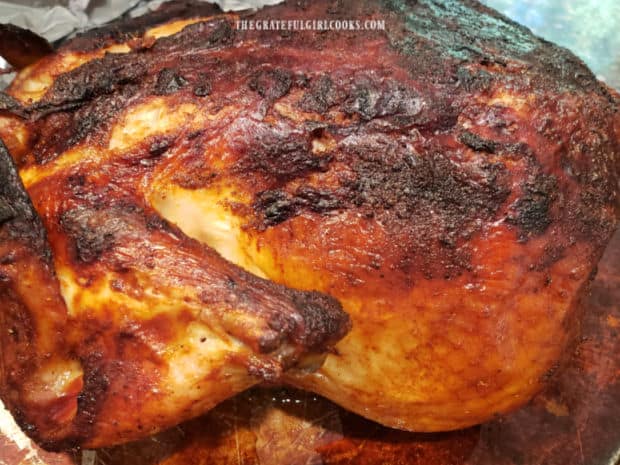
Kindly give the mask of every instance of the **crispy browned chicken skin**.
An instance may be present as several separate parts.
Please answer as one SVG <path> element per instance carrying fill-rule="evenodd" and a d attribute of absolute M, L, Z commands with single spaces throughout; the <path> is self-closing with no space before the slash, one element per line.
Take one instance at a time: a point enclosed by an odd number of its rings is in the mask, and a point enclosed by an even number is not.
<path fill-rule="evenodd" d="M 17 165 L 27 196 L 4 149 L 0 151 L 2 172 L 0 248 L 2 355 L 0 394 L 25 430 L 47 447 L 100 446 L 134 439 L 202 413 L 218 402 L 260 381 L 283 382 L 315 391 L 360 414 L 390 426 L 419 431 L 455 429 L 483 421 L 524 404 L 556 368 L 563 348 L 578 325 L 576 305 L 617 222 L 619 135 L 618 100 L 572 53 L 534 37 L 529 31 L 473 1 L 313 1 L 293 1 L 255 13 L 223 14 L 211 5 L 171 5 L 151 16 L 84 34 L 22 72 L 1 100 L 0 135 Z M 239 30 L 238 19 L 385 19 L 386 31 L 309 32 Z"/>

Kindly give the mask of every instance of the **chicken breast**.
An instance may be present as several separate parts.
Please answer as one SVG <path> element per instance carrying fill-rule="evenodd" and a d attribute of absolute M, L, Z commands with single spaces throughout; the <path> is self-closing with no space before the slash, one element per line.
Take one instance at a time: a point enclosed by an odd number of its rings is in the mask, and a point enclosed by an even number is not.
<path fill-rule="evenodd" d="M 20 172 L 18 180 L 5 151 L 1 164 L 9 191 L 3 192 L 0 267 L 3 304 L 1 395 L 24 429 L 49 448 L 96 447 L 135 439 L 204 412 L 222 400 L 259 382 L 284 383 L 316 392 L 353 411 L 388 426 L 415 431 L 449 430 L 476 424 L 523 405 L 553 373 L 579 322 L 578 302 L 618 221 L 619 99 L 571 53 L 533 36 L 529 31 L 474 1 L 289 1 L 262 11 L 224 14 L 211 5 L 172 5 L 148 17 L 85 33 L 20 73 L 1 100 L 0 135 Z M 384 24 L 383 30 L 274 31 L 268 20 L 321 20 Z"/>

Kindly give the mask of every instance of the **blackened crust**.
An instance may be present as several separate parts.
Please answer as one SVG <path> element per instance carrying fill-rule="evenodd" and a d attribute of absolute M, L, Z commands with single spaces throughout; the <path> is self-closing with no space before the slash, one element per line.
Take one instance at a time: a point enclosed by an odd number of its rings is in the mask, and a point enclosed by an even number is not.
<path fill-rule="evenodd" d="M 313 352 L 322 353 L 329 350 L 343 337 L 351 330 L 351 322 L 349 316 L 344 312 L 341 305 L 336 299 L 319 292 L 309 292 L 291 291 L 293 301 L 303 320 L 303 324 L 292 339 L 302 346 Z"/>
<path fill-rule="evenodd" d="M 46 263 L 51 264 L 51 254 L 44 227 L 31 201 L 17 172 L 15 164 L 4 143 L 0 139 L 0 242 L 16 242 L 35 252 Z"/>
<path fill-rule="evenodd" d="M 109 25 L 79 34 L 65 43 L 60 49 L 86 52 L 107 46 L 124 42 L 140 35 L 150 28 L 166 22 L 173 18 L 180 19 L 188 19 L 194 17 L 217 15 L 222 12 L 218 5 L 210 3 L 190 0 L 164 3 L 161 7 L 147 15 L 136 18 L 127 18 L 114 22 Z"/>
<path fill-rule="evenodd" d="M 22 69 L 35 62 L 45 56 L 54 52 L 49 43 L 42 37 L 26 29 L 23 29 L 12 24 L 0 24 L 0 55 L 14 68 L 18 70 Z"/>

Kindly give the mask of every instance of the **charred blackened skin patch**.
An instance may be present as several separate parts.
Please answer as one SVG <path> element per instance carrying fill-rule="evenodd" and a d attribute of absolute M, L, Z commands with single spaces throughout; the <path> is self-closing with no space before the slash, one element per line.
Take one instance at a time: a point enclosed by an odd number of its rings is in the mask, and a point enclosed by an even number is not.
<path fill-rule="evenodd" d="M 459 111 L 453 104 L 453 96 L 447 94 L 423 93 L 400 81 L 383 75 L 389 74 L 389 70 L 380 70 L 380 72 L 359 71 L 351 77 L 345 78 L 341 77 L 336 81 L 326 74 L 314 78 L 297 105 L 303 110 L 315 112 L 323 114 L 334 107 L 346 115 L 355 116 L 363 123 L 378 127 L 400 130 L 412 128 L 433 131 L 451 129 L 456 123 Z M 380 118 L 381 122 L 373 121 Z"/>
<path fill-rule="evenodd" d="M 494 141 L 487 139 L 481 137 L 471 132 L 467 131 L 463 131 L 458 135 L 458 140 L 465 145 L 473 150 L 483 152 L 494 154 L 498 149 L 498 144 Z"/>
<path fill-rule="evenodd" d="M 263 218 L 262 227 L 267 227 L 276 225 L 307 210 L 317 213 L 326 213 L 338 209 L 343 205 L 339 199 L 332 193 L 326 190 L 321 190 L 306 186 L 301 187 L 292 195 L 282 190 L 270 190 L 262 192 L 258 195 L 254 205 L 255 211 L 260 212 Z"/>
<path fill-rule="evenodd" d="M 261 214 L 263 218 L 262 223 L 264 227 L 276 225 L 285 221 L 297 214 L 297 206 L 287 193 L 281 190 L 269 190 L 259 194 L 254 204 L 254 208 L 257 213 Z"/>
<path fill-rule="evenodd" d="M 131 102 L 131 98 L 137 91 L 136 83 L 146 75 L 146 68 L 140 60 L 128 55 L 113 54 L 90 62 L 58 77 L 41 101 L 23 111 L 40 120 L 32 153 L 35 161 L 40 164 L 47 163 L 63 152 L 98 130 L 105 128 L 105 123 L 109 121 L 123 108 Z"/>
<path fill-rule="evenodd" d="M 292 192 L 281 189 L 268 190 L 257 195 L 254 205 L 259 229 L 272 227 L 306 212 L 326 214 L 338 210 L 354 210 L 369 218 L 376 218 L 395 234 L 410 238 L 415 237 L 416 241 L 403 241 L 402 270 L 415 266 L 430 279 L 438 273 L 445 277 L 457 275 L 469 266 L 469 252 L 461 245 L 480 229 L 480 225 L 494 216 L 507 199 L 510 192 L 509 176 L 504 163 L 481 162 L 474 168 L 453 164 L 453 155 L 429 148 L 424 157 L 397 141 L 382 135 L 366 135 L 362 137 L 356 135 L 345 138 L 340 144 L 334 162 L 351 167 L 350 175 L 343 177 L 339 186 L 331 189 L 319 189 L 303 184 Z"/>
<path fill-rule="evenodd" d="M 209 77 L 206 73 L 199 73 L 197 82 L 195 84 L 193 91 L 194 96 L 200 97 L 204 97 L 210 94 L 212 90 L 212 86 L 211 81 Z"/>
<path fill-rule="evenodd" d="M 201 85 L 194 88 L 193 93 L 195 96 L 200 97 L 204 97 L 210 94 L 211 92 L 211 88 L 210 84 L 205 84 L 207 85 Z"/>
<path fill-rule="evenodd" d="M 187 85 L 188 81 L 184 77 L 179 74 L 172 68 L 163 68 L 158 74 L 154 92 L 158 95 L 169 95 L 177 92 Z"/>
<path fill-rule="evenodd" d="M 132 197 L 124 198 L 114 197 L 114 193 L 107 188 L 103 188 L 98 191 L 96 186 L 86 184 L 86 180 L 79 175 L 69 178 L 68 186 L 79 205 L 60 214 L 58 222 L 69 241 L 70 255 L 73 259 L 83 264 L 91 264 L 103 259 L 105 254 L 130 241 L 138 241 L 140 236 L 136 232 L 145 228 L 149 231 L 161 230 L 170 233 L 178 232 L 173 226 L 151 209 L 145 208 L 139 204 Z"/>
<path fill-rule="evenodd" d="M 39 164 L 44 164 L 54 159 L 60 154 L 77 144 L 89 136 L 106 129 L 109 122 L 124 108 L 130 104 L 134 95 L 139 91 L 135 84 L 128 82 L 119 84 L 119 89 L 110 95 L 106 93 L 99 95 L 88 93 L 89 99 L 73 103 L 64 103 L 59 95 L 53 98 L 58 98 L 55 104 L 47 103 L 36 104 L 37 110 L 32 110 L 34 115 L 41 118 L 38 123 L 38 129 L 32 150 L 33 159 Z M 65 105 L 69 105 L 72 111 L 68 111 Z"/>
<path fill-rule="evenodd" d="M 158 157 L 164 154 L 172 145 L 174 141 L 174 138 L 167 137 L 163 136 L 160 136 L 150 144 L 149 149 L 149 155 L 153 157 Z"/>
<path fill-rule="evenodd" d="M 195 50 L 215 48 L 229 45 L 233 42 L 235 34 L 231 24 L 225 17 L 191 24 L 187 26 L 180 32 L 171 36 L 159 38 L 153 46 L 153 51 L 160 52 L 185 52 L 188 50 Z"/>
<path fill-rule="evenodd" d="M 4 92 L 0 92 L 0 111 L 13 111 L 17 110 L 21 108 L 21 104 L 16 100 Z"/>
<path fill-rule="evenodd" d="M 107 221 L 102 221 L 101 215 L 98 215 L 96 211 L 85 207 L 79 207 L 65 212 L 61 215 L 60 222 L 61 226 L 73 243 L 75 257 L 80 261 L 87 264 L 95 262 L 100 257 L 102 253 L 110 249 L 115 245 L 116 237 L 122 226 L 120 222 L 115 225 Z"/>
<path fill-rule="evenodd" d="M 330 296 L 317 292 L 305 292 L 290 290 L 293 302 L 303 318 L 304 324 L 303 328 L 299 328 L 293 340 L 303 346 L 320 353 L 343 337 L 351 328 L 351 322 L 349 316 L 343 311 L 339 302 Z"/>
<path fill-rule="evenodd" d="M 222 13 L 218 5 L 199 1 L 184 1 L 182 2 L 166 2 L 158 9 L 144 16 L 116 21 L 108 25 L 79 34 L 61 47 L 62 49 L 86 52 L 98 49 L 116 43 L 124 42 L 134 37 L 141 35 L 149 28 L 159 24 L 167 22 L 173 19 L 180 19 L 204 16 L 210 16 Z"/>
<path fill-rule="evenodd" d="M 454 166 L 444 154 L 436 153 L 423 157 L 411 152 L 385 138 L 365 138 L 347 144 L 344 149 L 349 152 L 342 160 L 353 167 L 355 178 L 345 181 L 338 190 L 320 190 L 307 186 L 300 186 L 293 195 L 277 189 L 265 191 L 258 195 L 255 204 L 255 210 L 263 215 L 265 226 L 275 225 L 305 211 L 323 213 L 342 208 L 358 208 L 375 217 L 385 211 L 393 211 L 400 219 L 422 218 L 430 208 L 443 214 L 445 226 L 459 229 L 478 218 L 487 218 L 493 215 L 511 192 L 505 181 L 506 167 L 499 163 L 486 163 L 479 167 L 485 177 L 480 181 Z"/>
<path fill-rule="evenodd" d="M 613 100 L 605 86 L 600 84 L 584 63 L 567 50 L 534 36 L 527 28 L 505 17 L 500 16 L 479 4 L 466 2 L 451 2 L 439 3 L 429 0 L 410 2 L 403 0 L 381 0 L 385 11 L 402 16 L 405 33 L 394 30 L 390 41 L 406 62 L 409 57 L 408 67 L 415 78 L 429 78 L 447 81 L 455 76 L 463 63 L 475 63 L 479 66 L 487 66 L 490 62 L 505 66 L 509 63 L 527 63 L 528 73 L 533 79 L 532 84 L 538 88 L 556 92 L 562 90 L 576 90 L 580 92 L 592 92 L 609 100 Z M 486 79 L 476 83 L 466 78 L 463 83 L 481 90 L 487 84 Z"/>
<path fill-rule="evenodd" d="M 375 102 L 377 99 L 377 93 L 376 89 L 365 87 L 356 87 L 346 101 L 345 100 L 344 107 L 345 111 L 349 114 L 357 113 L 359 115 L 365 120 L 370 120 L 377 116 L 377 112 L 375 109 Z"/>
<path fill-rule="evenodd" d="M 299 103 L 301 109 L 308 111 L 320 113 L 324 113 L 331 107 L 338 103 L 339 99 L 339 96 L 332 80 L 328 75 L 322 75 L 311 81 L 309 89 L 303 96 Z"/>
<path fill-rule="evenodd" d="M 369 121 L 376 117 L 398 116 L 402 119 L 409 118 L 414 118 L 421 113 L 423 107 L 421 96 L 401 83 L 391 79 L 385 80 L 379 80 L 375 77 L 362 75 L 355 78 L 349 91 L 341 90 L 340 94 L 346 92 L 347 96 L 342 106 L 344 112 L 348 114 L 358 114 L 362 120 Z"/>
<path fill-rule="evenodd" d="M 267 354 L 277 349 L 287 340 L 293 344 L 318 353 L 323 352 L 344 336 L 350 329 L 351 323 L 348 315 L 343 311 L 340 303 L 332 297 L 316 292 L 287 289 L 285 294 L 287 299 L 292 303 L 293 312 L 287 312 L 277 311 L 270 314 L 267 322 L 270 330 L 263 333 L 257 342 L 260 353 Z"/>
<path fill-rule="evenodd" d="M 462 131 L 457 135 L 457 140 L 467 147 L 475 151 L 493 154 L 499 154 L 507 156 L 511 158 L 525 158 L 532 167 L 532 169 L 539 169 L 539 165 L 535 162 L 536 158 L 531 148 L 526 143 L 522 142 L 508 143 L 491 140 L 480 136 L 469 131 Z"/>
<path fill-rule="evenodd" d="M 79 103 L 97 96 L 110 94 L 125 84 L 138 81 L 147 74 L 146 65 L 138 58 L 132 55 L 117 55 L 111 54 L 99 59 L 93 60 L 73 70 L 58 76 L 39 104 L 34 109 L 43 110 L 51 106 L 61 106 L 73 103 Z"/>
<path fill-rule="evenodd" d="M 254 133 L 250 134 L 251 139 L 242 142 L 247 145 L 240 148 L 245 154 L 233 169 L 241 173 L 258 172 L 272 179 L 278 184 L 301 176 L 307 173 L 326 170 L 331 160 L 331 155 L 318 156 L 312 153 L 311 149 L 310 134 L 303 132 L 286 131 L 277 132 L 267 125 L 260 125 Z"/>
<path fill-rule="evenodd" d="M 526 240 L 532 235 L 538 235 L 543 233 L 552 222 L 550 214 L 550 207 L 557 195 L 558 188 L 557 179 L 553 176 L 542 173 L 538 173 L 527 180 L 522 187 L 523 194 L 514 204 L 512 208 L 513 212 L 507 217 L 507 222 L 519 227 L 519 240 Z"/>
<path fill-rule="evenodd" d="M 124 85 L 123 88 L 112 96 L 105 95 L 97 97 L 90 105 L 86 105 L 76 111 L 73 117 L 73 124 L 68 127 L 69 133 L 63 148 L 65 150 L 76 144 L 106 124 L 124 108 L 137 91 L 135 85 Z"/>
<path fill-rule="evenodd" d="M 48 264 L 51 264 L 51 252 L 47 239 L 47 235 L 41 220 L 36 212 L 19 176 L 14 162 L 5 145 L 0 141 L 0 241 L 10 240 L 25 244 L 27 248 L 32 250 Z"/>
<path fill-rule="evenodd" d="M 263 97 L 270 100 L 282 97 L 288 93 L 292 84 L 292 73 L 287 70 L 276 68 L 277 69 L 263 70 L 253 75 L 249 82 L 249 87 Z"/>
<path fill-rule="evenodd" d="M 597 184 L 592 184 L 585 187 L 585 188 L 576 199 L 571 200 L 564 208 L 568 211 L 572 222 L 573 220 L 572 234 L 577 237 L 592 244 L 596 244 L 601 246 L 605 244 L 608 237 L 612 234 L 616 227 L 615 211 L 611 210 L 607 210 L 607 214 L 601 214 L 605 207 L 611 200 Z"/>
<path fill-rule="evenodd" d="M 345 192 L 349 203 L 378 212 L 392 208 L 400 218 L 418 218 L 430 209 L 441 212 L 447 223 L 459 227 L 477 218 L 488 218 L 501 206 L 510 191 L 504 178 L 506 168 L 500 164 L 485 164 L 480 167 L 485 177 L 480 181 L 474 181 L 474 174 L 451 163 L 449 154 L 431 152 L 422 157 L 406 148 L 384 138 L 367 138 L 363 140 L 354 140 L 345 147 L 349 154 L 356 177 L 353 181 L 347 183 Z"/>
<path fill-rule="evenodd" d="M 157 231 L 176 232 L 169 222 L 157 214 L 153 213 L 153 214 L 146 215 L 146 226 L 147 230 L 152 231 Z"/>
<path fill-rule="evenodd" d="M 86 264 L 94 263 L 106 252 L 111 250 L 121 242 L 121 238 L 130 231 L 132 218 L 137 216 L 142 220 L 146 220 L 144 213 L 138 206 L 131 204 L 125 204 L 121 201 L 116 204 L 108 206 L 103 210 L 96 206 L 82 205 L 66 211 L 61 214 L 59 223 L 69 239 L 72 246 L 75 259 Z M 152 227 L 159 227 L 153 222 Z"/>
<path fill-rule="evenodd" d="M 459 86 L 463 87 L 464 90 L 468 92 L 479 92 L 484 91 L 490 87 L 494 77 L 488 72 L 484 70 L 471 70 L 461 66 L 457 71 L 457 82 Z"/>
<path fill-rule="evenodd" d="M 2 196 L 0 196 L 0 227 L 4 223 L 16 217 L 16 213 L 7 200 Z"/>

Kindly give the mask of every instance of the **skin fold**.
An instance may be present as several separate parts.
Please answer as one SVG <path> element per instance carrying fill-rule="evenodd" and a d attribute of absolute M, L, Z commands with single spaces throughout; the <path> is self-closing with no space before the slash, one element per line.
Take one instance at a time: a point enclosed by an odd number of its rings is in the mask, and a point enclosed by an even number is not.
<path fill-rule="evenodd" d="M 202 413 L 232 395 L 260 382 L 283 383 L 319 393 L 352 411 L 388 426 L 415 431 L 444 431 L 480 423 L 521 406 L 536 393 L 559 366 L 563 350 L 579 328 L 578 302 L 618 221 L 619 99 L 569 52 L 533 36 L 531 32 L 473 1 L 324 1 L 289 2 L 257 12 L 223 13 L 211 5 L 172 4 L 149 16 L 80 35 L 20 73 L 0 101 L 0 137 L 6 146 L 3 167 L 17 166 L 20 177 L 4 204 L 25 203 L 2 223 L 0 269 L 6 303 L 1 309 L 14 333 L 2 333 L 1 396 L 25 430 L 48 448 L 97 447 L 136 439 Z M 264 31 L 235 29 L 238 19 L 385 19 L 385 31 Z M 28 219 L 24 237 L 10 232 Z"/>

